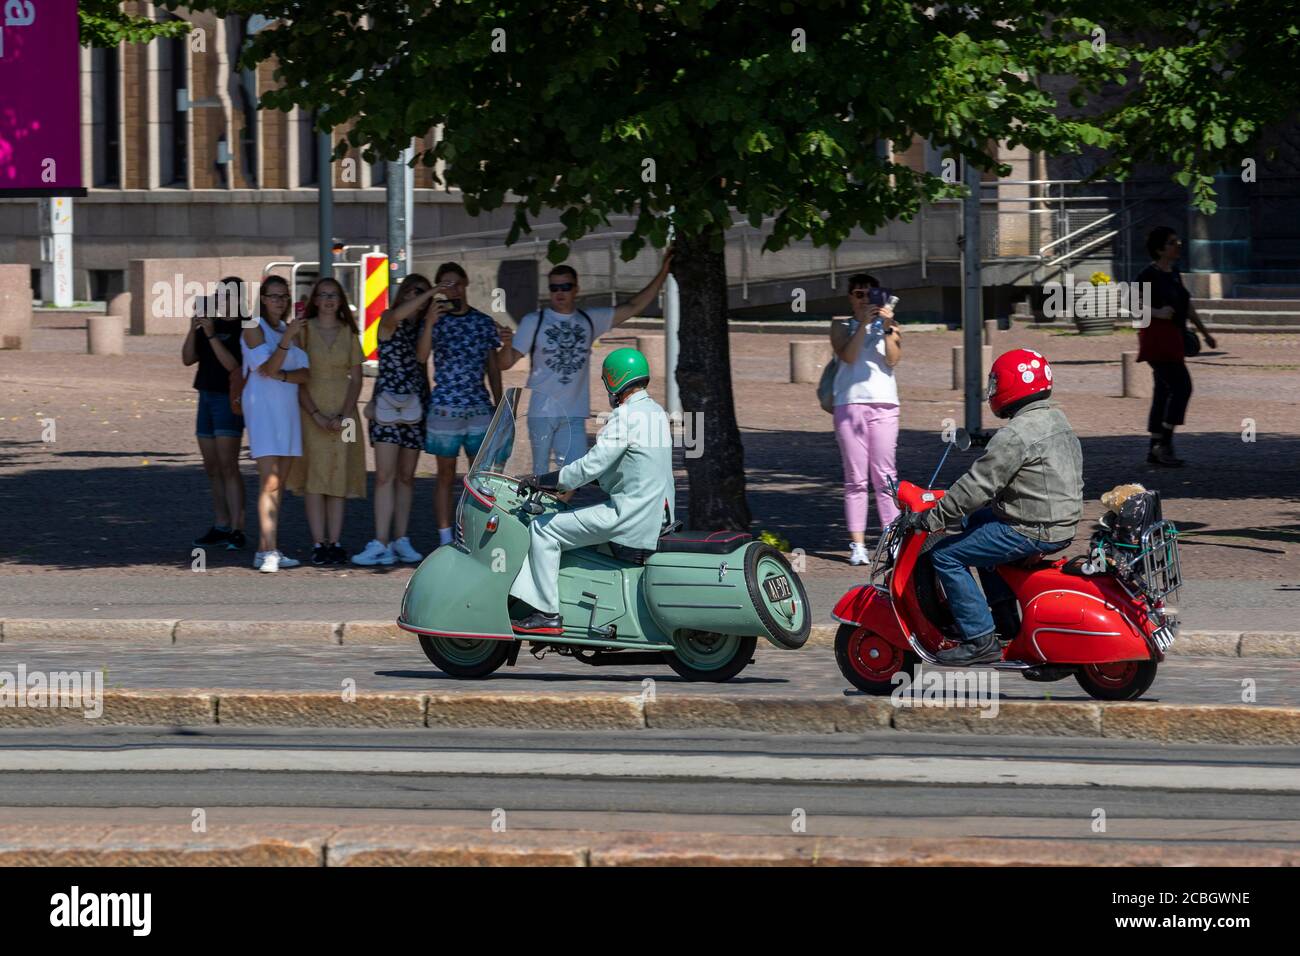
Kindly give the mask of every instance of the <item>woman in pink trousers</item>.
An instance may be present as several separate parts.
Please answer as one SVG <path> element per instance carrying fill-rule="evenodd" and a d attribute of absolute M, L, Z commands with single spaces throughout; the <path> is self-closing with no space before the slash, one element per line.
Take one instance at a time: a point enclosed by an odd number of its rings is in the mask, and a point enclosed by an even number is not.
<path fill-rule="evenodd" d="M 901 357 L 901 330 L 889 305 L 872 304 L 872 297 L 879 298 L 879 283 L 871 275 L 857 274 L 849 279 L 849 296 L 854 318 L 831 323 L 831 344 L 839 362 L 834 381 L 834 427 L 843 462 L 846 521 L 850 535 L 850 565 L 864 565 L 869 559 L 865 545 L 868 504 L 868 480 L 875 492 L 878 514 L 883 529 L 897 516 L 898 510 L 886 488 L 886 477 L 895 475 L 895 459 L 899 425 L 899 399 L 894 371 Z"/>

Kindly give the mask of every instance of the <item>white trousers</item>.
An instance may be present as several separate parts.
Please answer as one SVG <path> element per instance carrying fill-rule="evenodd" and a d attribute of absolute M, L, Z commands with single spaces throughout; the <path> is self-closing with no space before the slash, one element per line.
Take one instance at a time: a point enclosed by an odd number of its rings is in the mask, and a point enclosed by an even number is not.
<path fill-rule="evenodd" d="M 530 549 L 509 593 L 537 610 L 552 614 L 559 614 L 559 574 L 562 551 L 611 541 L 618 520 L 616 510 L 607 503 L 600 503 L 564 512 L 558 512 L 538 518 L 530 524 Z"/>

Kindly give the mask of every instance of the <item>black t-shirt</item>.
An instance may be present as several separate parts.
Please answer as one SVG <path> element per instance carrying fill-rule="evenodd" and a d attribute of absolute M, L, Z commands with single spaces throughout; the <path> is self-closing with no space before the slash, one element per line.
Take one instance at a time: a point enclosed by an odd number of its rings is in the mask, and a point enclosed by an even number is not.
<path fill-rule="evenodd" d="M 193 386 L 196 390 L 223 393 L 229 393 L 229 373 L 217 358 L 201 326 L 196 332 L 195 348 L 198 360 Z M 242 327 L 240 319 L 232 318 L 214 318 L 214 335 L 239 364 L 242 360 L 241 337 Z"/>
<path fill-rule="evenodd" d="M 1169 306 L 1174 308 L 1174 321 L 1180 329 L 1185 329 L 1188 322 L 1191 295 L 1182 283 L 1180 272 L 1176 267 L 1167 273 L 1151 263 L 1138 276 L 1137 281 L 1151 283 L 1151 306 L 1153 310 Z"/>

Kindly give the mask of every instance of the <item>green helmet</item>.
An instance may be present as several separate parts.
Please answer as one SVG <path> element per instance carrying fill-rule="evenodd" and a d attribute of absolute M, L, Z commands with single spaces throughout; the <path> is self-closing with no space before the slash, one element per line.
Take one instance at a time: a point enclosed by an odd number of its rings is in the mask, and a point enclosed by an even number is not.
<path fill-rule="evenodd" d="M 638 385 L 648 385 L 650 378 L 649 366 L 644 354 L 633 348 L 620 348 L 609 354 L 603 362 L 601 378 L 611 402 L 629 388 Z"/>

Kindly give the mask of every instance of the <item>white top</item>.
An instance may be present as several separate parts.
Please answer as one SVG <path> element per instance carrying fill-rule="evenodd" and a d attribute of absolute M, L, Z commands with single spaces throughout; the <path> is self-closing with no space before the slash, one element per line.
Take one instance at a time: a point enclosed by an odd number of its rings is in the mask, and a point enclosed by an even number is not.
<path fill-rule="evenodd" d="M 834 405 L 863 404 L 884 404 L 897 406 L 899 402 L 897 384 L 893 369 L 885 361 L 886 350 L 884 333 L 868 329 L 864 334 L 857 361 L 852 364 L 839 360 L 833 386 Z M 856 330 L 858 323 L 856 319 L 849 319 L 848 329 L 850 338 Z"/>
<path fill-rule="evenodd" d="M 283 336 L 283 330 L 274 328 L 265 318 L 257 317 L 266 340 L 262 345 L 251 349 L 244 345 L 242 364 L 247 379 L 242 397 L 251 457 L 255 459 L 266 456 L 298 456 L 302 455 L 301 436 L 301 415 L 298 403 L 298 384 L 261 375 L 257 370 L 272 357 Z M 310 367 L 306 351 L 295 345 L 288 348 L 281 370 L 290 371 Z"/>
<path fill-rule="evenodd" d="M 590 411 L 589 376 L 590 357 L 594 340 L 612 327 L 615 309 L 611 307 L 584 308 L 591 321 L 590 325 L 577 310 L 566 315 L 548 307 L 527 314 L 521 321 L 513 341 L 513 348 L 524 355 L 530 355 L 530 371 L 527 384 L 543 401 L 534 400 L 529 407 L 529 417 L 587 417 Z"/>

